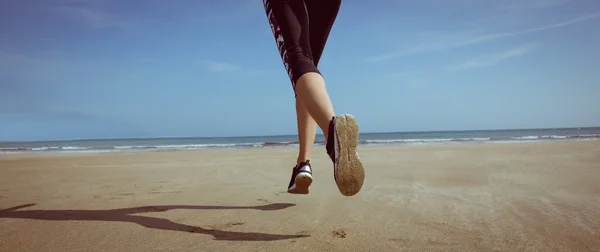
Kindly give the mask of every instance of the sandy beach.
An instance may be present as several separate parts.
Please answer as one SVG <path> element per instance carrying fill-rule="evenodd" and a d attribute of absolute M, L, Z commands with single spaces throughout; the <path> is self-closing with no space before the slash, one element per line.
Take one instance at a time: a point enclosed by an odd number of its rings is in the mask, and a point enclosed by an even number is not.
<path fill-rule="evenodd" d="M 297 251 L 600 251 L 600 141 L 570 141 L 563 142 L 360 147 L 360 154 L 366 167 L 366 179 L 362 191 L 354 197 L 343 197 L 335 186 L 331 164 L 323 150 L 317 147 L 313 162 L 315 179 L 309 195 L 289 195 L 285 191 L 296 154 L 295 148 L 215 150 L 81 154 L 0 154 L 0 251 Z"/>

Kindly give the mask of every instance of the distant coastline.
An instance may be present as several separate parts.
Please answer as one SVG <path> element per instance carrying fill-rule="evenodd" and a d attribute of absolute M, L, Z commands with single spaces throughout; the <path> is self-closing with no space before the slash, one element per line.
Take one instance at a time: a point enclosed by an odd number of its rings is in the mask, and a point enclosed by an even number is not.
<path fill-rule="evenodd" d="M 22 142 L 0 142 L 0 153 L 45 152 L 104 152 L 127 151 L 176 150 L 204 149 L 209 148 L 269 148 L 294 147 L 298 145 L 296 135 L 280 135 L 274 136 L 222 137 L 195 137 L 127 138 L 105 139 L 87 139 L 52 141 Z M 480 142 L 491 143 L 544 141 L 587 140 L 600 139 L 600 127 L 584 127 L 580 128 L 561 128 L 527 129 L 481 130 L 405 132 L 370 133 L 360 133 L 360 145 L 396 145 L 441 143 L 454 144 Z M 322 136 L 317 136 L 315 145 L 323 145 Z"/>
<path fill-rule="evenodd" d="M 20 141 L 4 141 L 0 140 L 0 144 L 23 143 L 33 143 L 56 142 L 67 141 L 74 142 L 87 141 L 124 140 L 137 140 L 152 139 L 156 140 L 171 139 L 208 139 L 231 138 L 253 138 L 276 137 L 288 137 L 292 136 L 297 137 L 296 133 L 288 135 L 258 135 L 254 136 L 250 135 L 246 136 L 173 136 L 144 137 L 100 138 L 82 138 L 46 140 L 34 141 L 36 140 Z M 493 132 L 504 131 L 508 132 L 513 131 L 527 131 L 536 130 L 534 131 L 542 130 L 546 131 L 559 130 L 595 130 L 600 131 L 600 126 L 596 126 L 592 127 L 576 127 L 554 128 L 527 128 L 497 129 L 475 130 L 453 130 L 431 131 L 404 131 L 382 132 L 361 132 L 361 135 L 378 134 L 407 134 L 430 133 L 451 133 L 474 132 Z M 317 138 L 324 136 L 317 132 Z"/>

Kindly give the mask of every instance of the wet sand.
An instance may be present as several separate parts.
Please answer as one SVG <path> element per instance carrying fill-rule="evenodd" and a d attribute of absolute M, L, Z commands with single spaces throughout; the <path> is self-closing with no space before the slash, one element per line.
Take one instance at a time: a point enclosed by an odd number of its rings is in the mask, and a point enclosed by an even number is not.
<path fill-rule="evenodd" d="M 331 164 L 322 148 L 317 148 L 313 161 L 315 179 L 309 195 L 290 195 L 285 192 L 296 153 L 294 148 L 183 151 L 126 153 L 69 154 L 0 154 L 0 251 L 311 251 L 600 251 L 600 141 L 571 141 L 565 142 L 440 145 L 377 147 L 360 147 L 360 154 L 366 167 L 365 185 L 360 193 L 352 197 L 342 197 L 334 183 Z"/>

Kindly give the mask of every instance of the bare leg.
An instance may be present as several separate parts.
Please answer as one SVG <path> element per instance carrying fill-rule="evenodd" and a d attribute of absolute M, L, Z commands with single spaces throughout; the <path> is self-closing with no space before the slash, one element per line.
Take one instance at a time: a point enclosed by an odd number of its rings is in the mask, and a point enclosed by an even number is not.
<path fill-rule="evenodd" d="M 334 116 L 333 107 L 325 87 L 325 83 L 321 75 L 317 73 L 306 73 L 301 76 L 296 85 L 296 89 L 297 97 L 324 132 L 327 143 L 326 148 L 329 155 L 334 164 L 334 178 L 340 192 L 345 196 L 351 196 L 357 194 L 363 186 L 365 174 L 363 165 L 357 153 L 357 149 L 359 134 L 357 120 L 352 116 L 347 114 L 336 117 L 334 122 L 331 123 Z M 303 193 L 308 193 L 308 187 L 312 181 L 312 176 L 305 182 L 297 179 L 301 189 L 304 189 Z M 292 180 L 289 188 L 296 189 Z M 330 124 L 332 132 L 328 132 Z"/>
<path fill-rule="evenodd" d="M 309 20 L 309 32 L 310 46 L 315 67 L 318 67 L 325 46 L 334 21 L 337 15 L 341 1 L 339 0 L 304 0 L 308 12 Z M 299 99 L 296 99 L 296 111 L 298 119 L 298 131 L 300 148 L 297 163 L 298 164 L 311 158 L 312 147 L 315 139 L 317 125 Z M 324 131 L 327 136 L 328 131 Z"/>
<path fill-rule="evenodd" d="M 317 125 L 306 109 L 303 105 L 300 100 L 296 99 L 296 110 L 298 127 L 299 145 L 299 152 L 297 160 L 297 165 L 307 160 L 311 159 L 312 149 L 315 140 L 316 134 L 316 129 Z"/>
<path fill-rule="evenodd" d="M 304 74 L 298 79 L 296 86 L 297 99 L 301 102 L 310 115 L 321 129 L 325 136 L 327 140 L 329 124 L 332 119 L 335 115 L 332 103 L 326 89 L 324 80 L 321 74 L 312 72 Z"/>
<path fill-rule="evenodd" d="M 342 115 L 336 118 L 332 103 L 326 89 L 324 80 L 317 67 L 328 34 L 339 8 L 340 0 L 320 0 L 316 1 L 302 0 L 264 0 L 265 9 L 279 52 L 296 93 L 299 140 L 301 144 L 301 149 L 298 157 L 299 161 L 306 161 L 305 158 L 309 157 L 314 140 L 316 131 L 314 123 L 320 127 L 325 136 L 327 152 L 333 163 L 335 181 L 342 195 L 350 196 L 356 194 L 362 186 L 364 178 L 364 171 L 356 150 L 358 143 L 358 125 L 356 119 L 350 115 Z M 298 194 L 308 194 L 312 179 L 312 171 L 309 164 L 294 167 L 288 188 L 288 192 Z M 313 118 L 313 122 L 307 118 Z"/>

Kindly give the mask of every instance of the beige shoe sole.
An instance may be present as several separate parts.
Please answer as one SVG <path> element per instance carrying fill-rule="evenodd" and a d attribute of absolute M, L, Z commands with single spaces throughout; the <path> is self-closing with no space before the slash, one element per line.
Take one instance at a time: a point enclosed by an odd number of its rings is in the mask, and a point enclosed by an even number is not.
<path fill-rule="evenodd" d="M 336 117 L 335 126 L 336 140 L 335 147 L 338 152 L 337 169 L 335 176 L 336 183 L 341 194 L 345 196 L 352 196 L 358 193 L 361 189 L 363 185 L 365 176 L 364 168 L 357 152 L 357 148 L 359 137 L 359 129 L 357 121 L 354 116 L 346 114 Z"/>
<path fill-rule="evenodd" d="M 295 179 L 295 185 L 292 189 L 288 189 L 287 193 L 294 194 L 308 194 L 309 192 L 309 188 L 312 183 L 312 177 L 310 174 L 304 173 L 300 173 Z"/>

